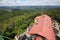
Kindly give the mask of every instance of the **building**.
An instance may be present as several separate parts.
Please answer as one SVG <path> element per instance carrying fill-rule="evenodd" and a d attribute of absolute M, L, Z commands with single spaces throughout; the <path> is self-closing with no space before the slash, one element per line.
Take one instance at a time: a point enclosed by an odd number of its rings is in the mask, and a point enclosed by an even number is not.
<path fill-rule="evenodd" d="M 51 18 L 50 17 L 46 15 L 41 15 L 43 16 L 39 16 L 34 19 L 35 21 L 34 25 L 32 27 L 28 33 L 30 35 L 40 35 L 36 37 L 36 40 L 41 40 L 45 39 L 50 40 L 56 40 L 55 37 L 53 28 L 53 24 Z"/>

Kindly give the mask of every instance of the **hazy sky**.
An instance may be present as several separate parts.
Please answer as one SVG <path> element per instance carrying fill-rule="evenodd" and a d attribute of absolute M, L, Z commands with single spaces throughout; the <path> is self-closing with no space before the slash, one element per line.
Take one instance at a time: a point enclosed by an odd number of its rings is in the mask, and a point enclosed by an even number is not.
<path fill-rule="evenodd" d="M 60 6 L 60 0 L 0 0 L 0 6 L 25 6 L 32 5 L 30 6 L 39 5 L 39 6 L 42 5 L 51 5 L 55 6 L 53 5 L 57 6 L 56 5 Z"/>

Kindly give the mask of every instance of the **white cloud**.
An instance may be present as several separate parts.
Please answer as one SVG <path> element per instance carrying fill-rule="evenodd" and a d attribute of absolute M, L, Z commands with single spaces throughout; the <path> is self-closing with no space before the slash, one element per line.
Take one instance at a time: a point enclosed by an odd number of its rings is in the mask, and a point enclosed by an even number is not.
<path fill-rule="evenodd" d="M 18 6 L 16 5 L 20 6 L 33 5 L 60 5 L 60 0 L 39 0 L 33 1 L 35 0 L 27 0 L 29 1 L 25 0 L 27 1 L 22 0 L 24 1 L 18 0 L 3 0 L 1 1 L 0 2 L 0 7 L 1 5 L 5 6 L 3 5 L 8 6 Z"/>
<path fill-rule="evenodd" d="M 7 4 L 7 0 L 2 1 L 4 0 L 0 1 L 0 5 L 6 5 Z"/>
<path fill-rule="evenodd" d="M 42 5 L 60 5 L 60 0 L 42 0 Z"/>
<path fill-rule="evenodd" d="M 22 1 L 18 2 L 20 1 L 16 2 L 17 4 L 22 6 L 27 5 L 39 5 L 40 3 L 40 1 L 34 2 L 31 1 L 21 2 Z"/>

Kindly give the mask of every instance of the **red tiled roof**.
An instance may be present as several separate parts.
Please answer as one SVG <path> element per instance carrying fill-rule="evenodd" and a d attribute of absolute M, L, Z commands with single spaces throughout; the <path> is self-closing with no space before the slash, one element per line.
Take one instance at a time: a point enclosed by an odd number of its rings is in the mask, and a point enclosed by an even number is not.
<path fill-rule="evenodd" d="M 46 15 L 41 15 L 43 16 L 39 16 L 34 19 L 39 21 L 38 22 L 37 24 L 35 23 L 32 27 L 28 33 L 29 34 L 37 34 L 42 36 L 48 39 L 49 40 L 55 40 L 55 37 L 53 29 L 53 25 L 50 17 Z"/>

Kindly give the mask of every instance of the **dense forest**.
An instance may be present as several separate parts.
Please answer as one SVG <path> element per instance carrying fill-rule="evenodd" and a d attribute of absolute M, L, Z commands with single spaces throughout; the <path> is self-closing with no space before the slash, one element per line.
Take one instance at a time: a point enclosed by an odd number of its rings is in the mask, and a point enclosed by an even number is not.
<path fill-rule="evenodd" d="M 60 8 L 56 8 L 56 9 L 47 10 L 33 9 L 19 10 L 14 10 L 8 9 L 0 10 L 0 35 L 5 37 L 3 37 L 4 40 L 13 39 L 15 35 L 19 35 L 26 30 L 27 27 L 32 26 L 34 22 L 34 18 L 37 16 L 39 16 L 45 14 L 49 15 L 52 19 L 57 21 L 60 22 Z"/>

